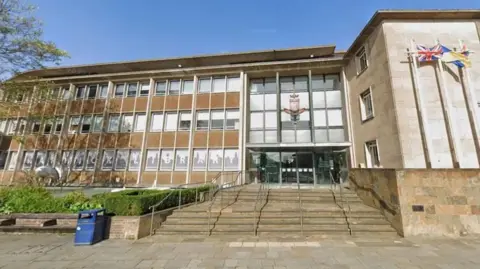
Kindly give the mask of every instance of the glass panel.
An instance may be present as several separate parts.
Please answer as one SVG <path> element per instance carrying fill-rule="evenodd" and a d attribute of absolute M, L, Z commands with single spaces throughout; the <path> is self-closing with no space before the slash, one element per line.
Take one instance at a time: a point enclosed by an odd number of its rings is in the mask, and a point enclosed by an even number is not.
<path fill-rule="evenodd" d="M 323 75 L 318 75 L 316 76 L 312 76 L 312 86 L 311 84 L 312 91 L 321 90 L 325 89 L 324 88 L 323 86 L 324 82 Z"/>
<path fill-rule="evenodd" d="M 192 116 L 191 112 L 183 112 L 180 114 L 179 129 L 180 130 L 190 130 L 191 124 L 191 120 Z"/>
<path fill-rule="evenodd" d="M 176 170 L 184 171 L 188 169 L 188 150 L 184 149 L 180 150 L 176 150 L 175 171 Z"/>
<path fill-rule="evenodd" d="M 264 92 L 263 79 L 252 79 L 250 83 L 250 92 L 253 93 L 260 93 Z"/>
<path fill-rule="evenodd" d="M 176 95 L 180 94 L 180 81 L 170 81 L 169 84 L 170 84 L 169 93 L 171 95 Z"/>
<path fill-rule="evenodd" d="M 85 87 L 77 87 L 76 90 L 76 94 L 75 98 L 77 99 L 81 99 L 84 98 L 85 92 Z"/>
<path fill-rule="evenodd" d="M 281 113 L 281 128 L 284 129 L 293 129 L 295 125 L 294 126 L 293 120 L 293 116 L 283 111 Z"/>
<path fill-rule="evenodd" d="M 326 115 L 325 110 L 314 110 L 314 126 L 317 127 L 325 127 L 326 125 Z"/>
<path fill-rule="evenodd" d="M 1 133 L 5 132 L 6 124 L 7 126 L 7 121 L 5 120 L 0 120 L 0 132 L 3 132 Z"/>
<path fill-rule="evenodd" d="M 133 128 L 133 119 L 134 121 L 133 115 L 122 115 L 121 130 L 121 132 L 131 132 Z"/>
<path fill-rule="evenodd" d="M 211 88 L 211 79 L 209 78 L 199 79 L 199 92 L 202 93 L 206 93 L 210 92 Z"/>
<path fill-rule="evenodd" d="M 345 140 L 345 138 L 344 129 L 329 129 L 329 134 L 330 142 L 344 142 Z"/>
<path fill-rule="evenodd" d="M 138 95 L 143 96 L 148 96 L 149 94 L 150 88 L 150 84 L 148 83 L 142 83 L 140 89 L 140 94 Z"/>
<path fill-rule="evenodd" d="M 226 129 L 229 130 L 238 130 L 240 126 L 239 117 L 240 115 L 238 110 L 227 110 L 226 113 Z"/>
<path fill-rule="evenodd" d="M 193 92 L 193 81 L 191 80 L 185 80 L 187 81 L 183 81 L 183 88 L 182 93 L 185 94 L 192 94 Z"/>
<path fill-rule="evenodd" d="M 299 100 L 299 108 L 301 109 L 303 108 L 308 109 L 310 108 L 309 99 L 309 93 L 305 92 L 301 93 L 297 93 Z"/>
<path fill-rule="evenodd" d="M 100 88 L 100 92 L 99 97 L 102 98 L 107 98 L 108 94 L 108 85 L 101 85 Z"/>
<path fill-rule="evenodd" d="M 117 86 L 116 84 L 115 91 L 115 97 L 122 97 L 124 96 L 125 86 L 124 84 L 118 84 Z"/>
<path fill-rule="evenodd" d="M 263 129 L 264 125 L 264 121 L 263 114 L 262 112 L 253 112 L 251 113 L 250 114 L 250 128 L 253 129 Z"/>
<path fill-rule="evenodd" d="M 93 170 L 95 169 L 95 165 L 97 157 L 97 151 L 95 150 L 89 150 L 87 154 L 86 165 L 86 169 L 89 170 Z"/>
<path fill-rule="evenodd" d="M 276 93 L 277 91 L 277 89 L 276 78 L 266 78 L 265 81 L 264 92 L 267 93 Z"/>
<path fill-rule="evenodd" d="M 310 129 L 310 112 L 307 110 L 301 114 L 297 116 L 296 128 L 299 129 Z"/>
<path fill-rule="evenodd" d="M 205 170 L 206 166 L 207 152 L 207 150 L 201 149 L 194 149 L 193 154 L 193 170 Z"/>
<path fill-rule="evenodd" d="M 60 117 L 59 116 L 56 120 L 55 133 L 61 133 L 63 125 L 63 121 L 64 119 Z"/>
<path fill-rule="evenodd" d="M 137 132 L 141 132 L 145 130 L 146 124 L 146 115 L 144 114 L 138 114 L 136 115 L 135 126 L 134 131 Z"/>
<path fill-rule="evenodd" d="M 240 77 L 228 77 L 227 80 L 227 91 L 231 92 L 235 92 L 240 91 L 241 86 L 241 82 Z"/>
<path fill-rule="evenodd" d="M 173 150 L 161 150 L 161 157 L 160 166 L 160 170 L 165 171 L 171 171 L 173 168 L 174 161 L 173 156 Z"/>
<path fill-rule="evenodd" d="M 329 126 L 343 126 L 342 114 L 342 110 L 338 109 L 339 110 L 329 110 L 327 111 L 328 117 L 328 122 Z"/>
<path fill-rule="evenodd" d="M 224 170 L 238 170 L 238 165 L 239 161 L 238 150 L 236 149 L 225 149 L 224 154 Z"/>
<path fill-rule="evenodd" d="M 81 133 L 86 133 L 90 132 L 92 121 L 92 116 L 83 116 L 82 120 L 81 129 Z"/>
<path fill-rule="evenodd" d="M 290 97 L 291 93 L 283 93 L 280 95 L 281 103 L 281 109 L 290 109 Z"/>
<path fill-rule="evenodd" d="M 308 77 L 306 76 L 298 76 L 300 77 L 295 77 L 295 91 L 297 92 L 308 91 Z"/>
<path fill-rule="evenodd" d="M 321 91 L 322 92 L 313 92 L 313 98 L 312 103 L 313 101 L 313 107 L 316 108 L 325 108 L 325 92 Z"/>
<path fill-rule="evenodd" d="M 110 115 L 109 120 L 108 131 L 111 132 L 118 132 L 119 128 L 120 115 Z"/>
<path fill-rule="evenodd" d="M 300 184 L 312 184 L 314 183 L 313 174 L 313 159 L 312 154 L 306 153 L 300 153 L 296 155 L 297 161 L 297 166 L 299 181 Z"/>
<path fill-rule="evenodd" d="M 327 103 L 327 107 L 330 108 L 340 108 L 342 107 L 341 92 L 339 91 L 327 91 L 326 93 Z"/>
<path fill-rule="evenodd" d="M 17 160 L 18 152 L 10 152 L 10 157 L 8 166 L 8 170 L 15 170 L 17 162 Z"/>
<path fill-rule="evenodd" d="M 294 152 L 284 152 L 282 153 L 281 154 L 281 161 L 282 183 L 297 183 L 297 171 L 296 166 L 297 168 L 296 159 L 296 153 Z"/>
<path fill-rule="evenodd" d="M 220 170 L 222 169 L 223 157 L 223 150 L 215 150 L 211 149 L 210 151 L 209 149 L 209 155 L 208 170 L 214 171 L 216 170 Z"/>
<path fill-rule="evenodd" d="M 149 149 L 147 150 L 146 161 L 146 170 L 152 171 L 156 171 L 158 169 L 159 159 L 159 150 L 155 149 Z"/>
<path fill-rule="evenodd" d="M 250 110 L 253 111 L 259 110 L 262 111 L 264 110 L 264 95 L 250 95 Z"/>
<path fill-rule="evenodd" d="M 101 132 L 103 128 L 103 116 L 95 116 L 94 119 L 93 128 L 93 132 Z"/>
<path fill-rule="evenodd" d="M 326 129 L 316 129 L 315 132 L 315 142 L 324 143 L 328 142 L 327 131 Z"/>
<path fill-rule="evenodd" d="M 47 153 L 44 151 L 38 151 L 36 152 L 35 161 L 35 168 L 43 166 L 45 166 L 47 162 Z"/>
<path fill-rule="evenodd" d="M 226 88 L 225 90 L 226 84 L 225 77 L 222 77 L 218 78 L 213 78 L 213 92 L 225 92 Z"/>
<path fill-rule="evenodd" d="M 85 161 L 85 151 L 83 150 L 77 150 L 76 152 L 75 150 L 74 162 L 73 169 L 76 170 L 82 170 L 84 169 Z"/>
<path fill-rule="evenodd" d="M 250 143 L 263 143 L 263 131 L 250 131 L 249 140 Z"/>
<path fill-rule="evenodd" d="M 265 112 L 265 129 L 277 129 L 277 112 Z"/>
<path fill-rule="evenodd" d="M 293 77 L 281 77 L 280 80 L 280 91 L 283 92 L 293 92 L 294 90 L 294 88 Z"/>
<path fill-rule="evenodd" d="M 177 129 L 178 115 L 177 113 L 168 113 L 166 114 L 165 123 L 165 131 L 174 131 Z"/>
<path fill-rule="evenodd" d="M 207 130 L 209 127 L 209 113 L 207 112 L 197 112 L 197 130 Z"/>
<path fill-rule="evenodd" d="M 105 150 L 103 154 L 102 165 L 102 169 L 106 170 L 110 170 L 113 169 L 113 165 L 115 152 L 114 150 Z"/>
<path fill-rule="evenodd" d="M 277 131 L 265 131 L 265 143 L 276 143 L 277 141 Z"/>
<path fill-rule="evenodd" d="M 162 82 L 156 82 L 156 86 L 155 93 L 156 96 L 164 96 L 166 93 L 166 85 L 165 81 L 160 81 Z"/>
<path fill-rule="evenodd" d="M 277 110 L 277 95 L 275 94 L 266 94 L 265 96 L 264 94 L 265 104 L 265 110 Z"/>
<path fill-rule="evenodd" d="M 62 156 L 61 164 L 63 168 L 70 168 L 73 160 L 73 152 L 71 151 L 63 151 Z"/>
<path fill-rule="evenodd" d="M 139 169 L 140 167 L 140 162 L 141 158 L 140 154 L 140 150 L 131 150 L 130 155 L 129 161 L 129 165 L 128 170 L 131 171 L 135 171 Z"/>
<path fill-rule="evenodd" d="M 323 86 L 324 89 L 329 90 L 338 89 L 339 85 L 339 75 L 326 75 L 325 78 L 325 82 Z"/>
<path fill-rule="evenodd" d="M 295 131 L 293 130 L 282 130 L 281 132 L 282 138 L 282 142 L 290 143 L 291 142 L 295 142 Z"/>
<path fill-rule="evenodd" d="M 150 128 L 150 131 L 155 132 L 157 132 L 162 131 L 163 123 L 163 114 L 159 114 L 155 113 L 153 114 L 152 115 L 152 120 Z"/>
<path fill-rule="evenodd" d="M 90 99 L 95 99 L 96 97 L 97 89 L 97 85 L 92 85 L 94 86 L 90 86 L 88 87 L 88 91 L 87 98 Z"/>
<path fill-rule="evenodd" d="M 224 127 L 224 120 L 225 116 L 224 111 L 212 111 L 211 114 L 211 129 L 223 129 Z"/>
<path fill-rule="evenodd" d="M 297 135 L 297 141 L 295 142 L 303 142 L 303 143 L 307 142 L 311 142 L 311 131 L 309 130 L 298 130 L 296 131 Z"/>
<path fill-rule="evenodd" d="M 56 155 L 56 151 L 49 151 L 48 154 L 47 158 L 47 162 L 46 165 L 50 167 L 55 167 L 56 165 L 55 161 Z"/>
<path fill-rule="evenodd" d="M 330 151 L 324 151 L 326 152 L 315 153 L 315 157 L 316 175 L 317 184 L 331 184 L 331 168 L 333 167 L 332 156 Z"/>
<path fill-rule="evenodd" d="M 131 83 L 129 84 L 128 85 L 127 96 L 130 97 L 135 97 L 137 94 L 137 90 L 138 86 L 137 83 Z"/>
<path fill-rule="evenodd" d="M 127 162 L 129 153 L 129 150 L 117 150 L 115 165 L 115 170 L 125 170 L 127 166 Z"/>

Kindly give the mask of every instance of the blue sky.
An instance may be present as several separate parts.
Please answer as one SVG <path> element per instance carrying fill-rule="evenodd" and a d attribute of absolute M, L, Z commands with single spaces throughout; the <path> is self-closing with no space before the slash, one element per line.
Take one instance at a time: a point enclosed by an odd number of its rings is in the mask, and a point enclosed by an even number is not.
<path fill-rule="evenodd" d="M 426 0 L 422 1 L 414 0 L 245 0 L 239 1 L 227 0 L 44 0 L 29 0 L 39 7 L 36 16 L 44 22 L 45 39 L 55 42 L 58 47 L 69 52 L 71 58 L 63 61 L 61 65 L 71 65 L 184 56 L 203 54 L 233 52 L 335 44 L 338 49 L 346 49 L 377 9 L 465 9 L 480 8 L 480 0 Z"/>

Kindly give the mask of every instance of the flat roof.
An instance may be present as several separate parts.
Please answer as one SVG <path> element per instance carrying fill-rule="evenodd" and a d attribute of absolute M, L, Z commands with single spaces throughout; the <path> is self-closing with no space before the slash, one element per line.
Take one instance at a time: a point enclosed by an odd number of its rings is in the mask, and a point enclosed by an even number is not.
<path fill-rule="evenodd" d="M 347 59 L 357 52 L 366 40 L 381 23 L 386 20 L 401 20 L 399 21 L 407 20 L 460 20 L 469 20 L 480 19 L 480 9 L 431 9 L 429 10 L 377 10 L 374 14 L 348 49 L 344 56 Z"/>

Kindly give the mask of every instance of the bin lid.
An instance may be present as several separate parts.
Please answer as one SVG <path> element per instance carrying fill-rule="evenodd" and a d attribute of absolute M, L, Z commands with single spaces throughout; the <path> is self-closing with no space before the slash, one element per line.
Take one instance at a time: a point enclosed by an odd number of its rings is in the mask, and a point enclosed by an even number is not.
<path fill-rule="evenodd" d="M 99 208 L 101 209 L 95 209 L 87 210 L 79 211 L 79 214 L 87 214 L 98 213 L 103 212 L 106 210 L 103 208 Z"/>

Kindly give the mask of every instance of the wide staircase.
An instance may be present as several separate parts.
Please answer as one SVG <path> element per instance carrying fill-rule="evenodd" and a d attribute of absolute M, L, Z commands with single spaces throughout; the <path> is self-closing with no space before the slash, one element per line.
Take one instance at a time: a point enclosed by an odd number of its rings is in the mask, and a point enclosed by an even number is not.
<path fill-rule="evenodd" d="M 197 234 L 214 235 L 218 234 L 249 235 L 347 235 L 397 236 L 396 232 L 389 223 L 379 211 L 363 204 L 361 200 L 355 193 L 337 185 L 336 188 L 311 188 L 307 189 L 291 188 L 273 188 L 252 184 L 218 191 L 214 198 L 210 201 L 176 210 L 156 229 L 155 234 Z"/>

